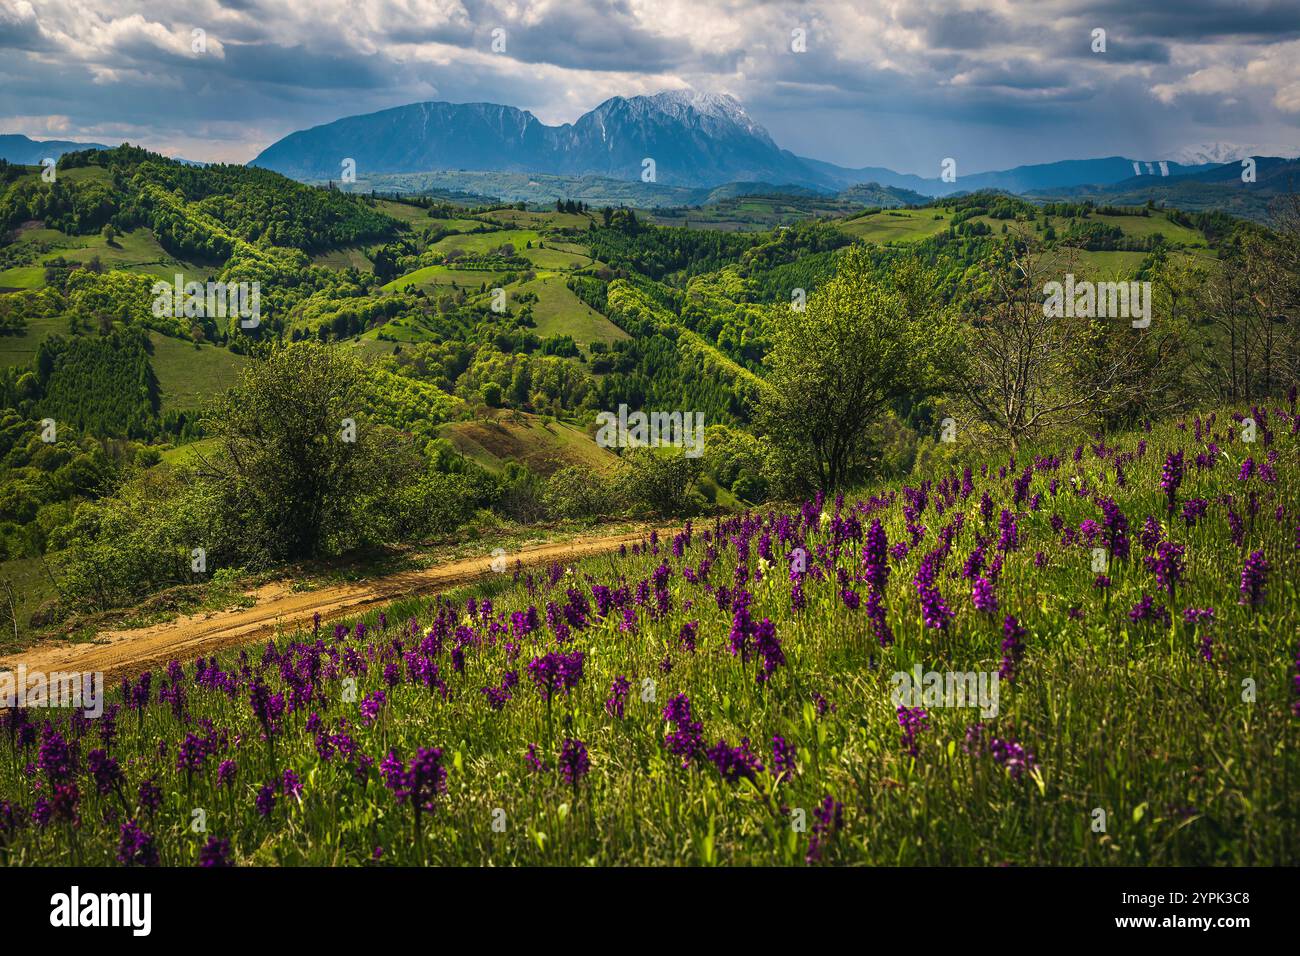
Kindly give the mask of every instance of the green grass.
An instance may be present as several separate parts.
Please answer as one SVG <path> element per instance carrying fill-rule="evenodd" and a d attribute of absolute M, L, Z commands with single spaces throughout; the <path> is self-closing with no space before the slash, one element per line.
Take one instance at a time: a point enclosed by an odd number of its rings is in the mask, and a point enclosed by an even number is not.
<path fill-rule="evenodd" d="M 378 330 L 370 330 L 365 335 L 356 337 L 340 343 L 340 347 L 347 348 L 362 360 L 369 361 L 388 356 L 394 353 L 397 343 L 378 339 L 376 335 Z"/>
<path fill-rule="evenodd" d="M 29 622 L 32 614 L 45 602 L 57 598 L 58 593 L 48 571 L 39 558 L 23 558 L 0 562 L 0 580 L 7 580 L 12 589 L 15 602 L 19 636 L 18 643 L 14 641 L 13 621 L 4 591 L 0 588 L 0 652 L 16 649 L 22 644 L 25 635 L 30 633 Z"/>
<path fill-rule="evenodd" d="M 608 319 L 585 304 L 566 286 L 564 275 L 543 275 L 518 287 L 518 292 L 534 292 L 539 298 L 532 306 L 536 334 L 543 339 L 559 335 L 569 335 L 580 345 L 585 346 L 597 341 L 609 344 L 630 337 Z"/>
<path fill-rule="evenodd" d="M 182 466 L 192 463 L 202 454 L 209 454 L 218 447 L 219 439 L 206 438 L 168 448 L 161 452 L 161 462 L 171 466 Z"/>
<path fill-rule="evenodd" d="M 1169 220 L 1168 214 L 1163 212 L 1152 212 L 1151 216 L 1110 216 L 1094 214 L 1084 221 L 1094 221 L 1119 227 L 1126 235 L 1144 238 L 1160 233 L 1171 244 L 1206 247 L 1205 237 L 1196 230 L 1176 224 Z"/>
<path fill-rule="evenodd" d="M 98 182 L 108 184 L 112 182 L 112 174 L 108 169 L 101 166 L 87 166 L 59 171 L 57 174 L 60 180 L 70 183 Z"/>
<path fill-rule="evenodd" d="M 0 271 L 0 290 L 7 289 L 35 289 L 44 285 L 44 266 L 18 266 Z"/>
<path fill-rule="evenodd" d="M 529 261 L 536 267 L 542 269 L 565 270 L 575 271 L 592 265 L 595 261 L 588 253 L 575 251 L 573 246 L 567 245 L 563 248 L 554 248 L 547 242 L 544 249 L 536 245 L 530 249 L 524 249 L 518 253 Z"/>
<path fill-rule="evenodd" d="M 376 204 L 377 210 L 397 220 L 415 225 L 425 225 L 433 221 L 428 214 L 428 210 L 412 204 L 383 199 L 377 199 Z"/>
<path fill-rule="evenodd" d="M 562 467 L 576 465 L 607 472 L 615 466 L 617 458 L 613 453 L 596 445 L 593 438 L 574 426 L 523 413 L 498 413 L 487 419 L 448 423 L 439 430 L 439 435 L 450 440 L 459 452 L 490 471 L 499 472 L 511 461 L 523 463 L 539 474 L 548 475 Z"/>
<path fill-rule="evenodd" d="M 596 217 L 591 214 L 560 213 L 553 210 L 521 210 L 510 208 L 491 211 L 484 214 L 485 218 L 507 227 L 517 229 L 524 228 L 540 230 L 563 229 L 573 229 L 586 230 Z"/>
<path fill-rule="evenodd" d="M 44 262 L 57 258 L 86 265 L 97 257 L 104 269 L 119 269 L 151 274 L 171 281 L 178 272 L 188 280 L 205 280 L 214 268 L 181 261 L 166 252 L 148 228 L 140 227 L 117 237 L 111 244 L 100 235 L 68 236 L 58 231 L 44 228 L 22 230 L 13 245 L 20 248 L 25 244 L 46 243 L 54 248 L 38 254 L 34 263 L 0 271 L 0 287 L 37 288 L 44 285 Z"/>
<path fill-rule="evenodd" d="M 531 229 L 503 229 L 482 233 L 458 234 L 445 237 L 430 248 L 444 252 L 458 250 L 465 253 L 482 254 L 508 243 L 513 245 L 517 253 L 523 255 L 528 251 L 524 248 L 530 241 L 535 247 L 542 237 L 538 231 Z"/>
<path fill-rule="evenodd" d="M 1073 251 L 1069 254 L 1058 250 L 1050 250 L 1044 254 L 1044 264 L 1049 267 L 1054 263 L 1059 263 L 1059 268 L 1063 270 L 1072 255 L 1075 270 L 1078 275 L 1094 280 L 1122 278 L 1131 277 L 1148 255 L 1142 252 L 1112 251 Z"/>
<path fill-rule="evenodd" d="M 483 270 L 469 270 L 457 269 L 444 265 L 434 265 L 421 268 L 391 281 L 382 287 L 382 291 L 399 291 L 409 285 L 424 289 L 456 286 L 462 289 L 476 291 L 484 283 L 491 287 L 497 284 L 504 274 Z"/>
<path fill-rule="evenodd" d="M 463 233 L 468 233 L 490 231 L 498 227 L 491 222 L 485 222 L 479 219 L 457 218 L 444 219 L 440 218 L 430 218 L 429 223 L 432 228 L 440 230 L 448 230 Z M 488 215 L 483 218 L 493 218 Z"/>
<path fill-rule="evenodd" d="M 836 227 L 850 236 L 879 244 L 923 239 L 947 231 L 951 216 L 943 211 L 931 208 L 914 210 L 888 210 L 835 222 Z"/>
<path fill-rule="evenodd" d="M 162 410 L 185 409 L 196 409 L 234 384 L 240 371 L 248 362 L 247 358 L 220 347 L 208 344 L 199 345 L 151 332 L 150 339 L 153 345 L 152 364 L 160 385 Z"/>
<path fill-rule="evenodd" d="M 41 342 L 50 336 L 56 334 L 69 335 L 69 322 L 66 316 L 30 318 L 22 335 L 0 336 L 0 366 L 26 365 L 31 362 Z"/>
<path fill-rule="evenodd" d="M 373 339 L 386 348 L 378 350 L 378 354 L 391 353 L 394 343 L 411 343 L 436 340 L 442 338 L 442 333 L 431 323 L 427 324 L 424 315 L 415 315 L 408 317 L 401 317 L 393 319 L 382 325 L 368 330 L 353 340 L 359 343 Z"/>
<path fill-rule="evenodd" d="M 1294 863 L 1300 827 L 1293 783 L 1300 768 L 1300 719 L 1294 714 L 1300 569 L 1293 528 L 1300 489 L 1296 439 L 1283 416 L 1273 413 L 1276 480 L 1250 479 L 1262 507 L 1234 542 L 1224 493 L 1243 499 L 1236 471 L 1246 454 L 1263 461 L 1266 448 L 1227 440 L 1239 428 L 1222 409 L 1204 439 L 1167 422 L 1148 432 L 1108 436 L 1104 459 L 1086 447 L 1076 465 L 1070 441 L 1049 449 L 1060 463 L 1029 470 L 1026 496 L 1012 491 L 1029 454 L 1006 476 L 974 466 L 969 495 L 931 485 L 912 540 L 901 494 L 889 504 L 847 501 L 841 517 L 860 521 L 838 548 L 830 513 L 805 523 L 796 508 L 727 523 L 716 540 L 701 521 L 690 538 L 555 568 L 557 573 L 498 574 L 444 602 L 406 598 L 366 617 L 366 635 L 326 641 L 341 657 L 333 666 L 309 632 L 281 636 L 276 645 L 299 673 L 322 671 L 309 706 L 282 713 L 264 741 L 235 649 L 218 655 L 218 666 L 238 683 L 234 694 L 206 689 L 186 667 L 184 721 L 164 701 L 119 718 L 113 752 L 123 773 L 123 799 L 168 865 L 194 865 L 207 836 L 230 841 L 233 862 L 268 865 L 367 865 L 380 847 L 383 864 L 418 865 L 1261 865 Z M 103 814 L 119 797 L 99 795 L 81 770 L 81 826 L 20 827 L 0 850 L 7 865 L 114 864 L 121 829 Z M 900 699 L 901 677 L 914 669 L 1002 676 L 995 713 L 936 698 Z M 1095 588 L 1093 543 L 1074 539 L 1103 511 L 1074 489 L 1076 479 L 1115 502 L 1128 520 L 1131 555 L 1108 558 L 1109 588 Z M 878 592 L 892 641 L 878 641 L 866 611 L 841 593 L 865 597 L 862 533 L 878 519 L 888 544 L 913 543 L 907 553 L 869 565 L 890 569 Z M 438 786 L 418 815 L 385 772 L 434 746 Z M 34 750 L 0 760 L 0 796 L 28 813 L 52 781 L 22 772 Z M 927 626 L 913 581 L 924 557 L 940 549 L 935 584 L 953 614 L 943 628 Z M 1185 548 L 1175 587 L 1163 588 L 1144 560 L 1155 548 L 1141 537 L 1149 516 L 1161 541 Z M 205 718 L 217 729 L 216 750 L 189 774 L 177 769 L 175 746 Z M 529 662 L 580 653 L 567 688 L 540 694 Z M 977 611 L 962 572 L 978 545 L 984 539 L 981 574 L 993 580 L 997 612 Z M 1239 603 L 1242 557 L 1256 550 L 1271 564 L 1257 604 Z M 1177 447 L 1190 456 L 1171 514 L 1160 481 L 1165 456 Z M 258 646 L 248 664 L 273 694 L 291 690 Z M 330 736 L 345 731 L 356 750 L 322 756 L 312 711 Z M 563 644 L 546 621 L 547 603 L 578 608 Z M 162 805 L 147 814 L 134 806 L 138 786 L 147 778 L 159 785 Z M 797 547 L 809 565 L 795 602 L 787 569 Z M 1170 618 L 1135 620 L 1129 612 L 1147 594 Z M 1193 497 L 1210 501 L 1206 516 L 1189 526 L 1178 507 Z M 1194 467 L 1210 439 L 1228 454 L 1211 471 Z M 577 740 L 586 756 L 576 777 L 556 771 Z M 1014 545 L 996 547 L 1003 508 L 1018 526 Z M 602 614 L 592 585 L 629 589 Z M 509 616 L 532 606 L 540 626 L 522 634 Z M 1186 624 L 1183 608 L 1215 608 L 1214 623 Z M 469 596 L 491 598 L 490 621 L 466 611 Z M 627 680 L 621 715 L 605 707 L 617 680 Z M 900 727 L 899 706 L 921 708 L 914 733 Z M 230 785 L 218 784 L 216 765 L 228 759 L 238 772 Z M 194 806 L 207 809 L 207 834 L 189 830 Z M 439 668 L 432 688 L 417 678 L 421 658 Z M 268 817 L 253 808 L 263 786 L 276 798 Z M 508 692 L 497 710 L 481 690 L 504 684 Z M 732 653 L 733 632 L 754 652 L 750 660 Z M 71 737 L 83 760 L 98 737 Z M 1004 616 L 1015 615 L 1014 640 L 1005 644 Z M 664 595 L 656 598 L 651 577 L 662 566 Z M 751 597 L 743 612 L 731 602 L 737 588 Z M 772 627 L 767 645 L 754 644 L 765 619 Z M 285 769 L 302 789 L 283 787 Z M 529 768 L 530 744 L 543 768 Z"/>
<path fill-rule="evenodd" d="M 316 254 L 312 259 L 313 264 L 341 270 L 349 268 L 355 268 L 361 271 L 371 271 L 374 265 L 361 247 L 343 247 Z"/>
<path fill-rule="evenodd" d="M 950 211 L 942 207 L 929 207 L 920 209 L 886 210 L 837 221 L 837 228 L 854 237 L 879 244 L 913 241 L 928 238 L 946 231 L 952 217 Z M 1143 239 L 1159 233 L 1171 244 L 1203 249 L 1207 244 L 1204 236 L 1195 230 L 1173 223 L 1165 212 L 1156 211 L 1149 216 L 1113 216 L 1094 214 L 1078 222 L 1085 223 L 1095 222 L 1119 227 L 1126 236 Z M 977 216 L 967 221 L 984 223 L 997 235 L 1004 225 L 1024 229 L 1025 225 L 984 216 Z M 1057 216 L 1049 219 L 1059 235 L 1064 235 L 1070 221 Z M 1097 260 L 1098 266 L 1104 265 L 1104 260 Z M 1112 255 L 1129 255 L 1125 253 L 1108 253 Z"/>

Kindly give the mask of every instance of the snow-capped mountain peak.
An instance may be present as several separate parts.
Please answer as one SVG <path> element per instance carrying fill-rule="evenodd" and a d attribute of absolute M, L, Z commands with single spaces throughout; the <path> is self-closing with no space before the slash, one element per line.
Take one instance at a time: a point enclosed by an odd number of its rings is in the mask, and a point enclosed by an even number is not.
<path fill-rule="evenodd" d="M 1300 155 L 1300 151 L 1294 147 L 1268 146 L 1256 144 L 1235 144 L 1219 142 L 1183 146 L 1167 158 L 1172 161 L 1187 165 L 1217 164 L 1236 162 L 1248 157 L 1268 156 L 1290 158 Z"/>

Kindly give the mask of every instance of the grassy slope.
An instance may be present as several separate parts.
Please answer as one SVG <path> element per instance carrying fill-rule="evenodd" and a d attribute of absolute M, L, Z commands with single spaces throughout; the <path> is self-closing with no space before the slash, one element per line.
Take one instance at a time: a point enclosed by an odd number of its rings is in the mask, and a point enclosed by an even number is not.
<path fill-rule="evenodd" d="M 382 291 L 398 291 L 409 285 L 426 290 L 437 286 L 456 287 L 477 290 L 482 283 L 486 282 L 490 286 L 499 280 L 502 274 L 481 270 L 456 269 L 443 265 L 432 265 L 411 272 L 391 281 L 382 287 Z"/>
<path fill-rule="evenodd" d="M 584 346 L 596 341 L 608 343 L 629 338 L 627 334 L 602 315 L 579 300 L 567 286 L 563 274 L 541 274 L 536 280 L 520 284 L 518 292 L 532 292 L 539 297 L 532 307 L 536 334 L 543 339 L 557 335 L 569 335 L 580 345 Z"/>
<path fill-rule="evenodd" d="M 488 623 L 465 618 L 465 593 L 457 594 L 436 660 L 448 694 L 421 686 L 395 657 L 400 683 L 384 685 L 385 644 L 374 613 L 365 620 L 379 659 L 356 677 L 356 697 L 320 713 L 331 731 L 343 716 L 360 751 L 378 763 L 390 750 L 407 762 L 419 747 L 441 747 L 447 783 L 413 840 L 411 808 L 398 803 L 375 768 L 359 775 L 346 757 L 322 760 L 300 714 L 285 715 L 272 753 L 259 744 L 245 686 L 231 698 L 189 681 L 188 708 L 249 743 L 220 754 L 240 768 L 230 796 L 216 786 L 213 758 L 187 788 L 172 753 L 158 753 L 156 739 L 180 740 L 186 729 L 163 704 L 148 708 L 142 733 L 131 720 L 118 724 L 129 788 L 154 775 L 166 802 L 147 824 L 167 864 L 193 864 L 200 845 L 186 830 L 196 800 L 209 807 L 208 832 L 230 841 L 237 862 L 365 864 L 379 845 L 391 864 L 800 864 L 806 859 L 818 806 L 842 804 L 840 823 L 820 832 L 819 860 L 826 863 L 1016 865 L 1261 864 L 1294 862 L 1299 819 L 1292 795 L 1299 743 L 1292 685 L 1300 611 L 1294 525 L 1300 490 L 1296 438 L 1275 414 L 1278 481 L 1249 484 L 1264 500 L 1241 549 L 1232 544 L 1223 493 L 1243 494 L 1236 467 L 1247 453 L 1262 460 L 1266 448 L 1227 442 L 1238 427 L 1220 412 L 1212 435 L 1229 456 L 1209 472 L 1189 467 L 1177 498 L 1209 498 L 1210 513 L 1193 527 L 1167 514 L 1159 476 L 1167 451 L 1202 451 L 1189 425 L 1109 438 L 1106 459 L 1087 448 L 1076 465 L 1065 442 L 1056 467 L 1031 472 L 1027 499 L 1014 499 L 1011 474 L 973 472 L 974 491 L 938 513 L 933 486 L 916 548 L 890 565 L 882 601 L 895 641 L 883 647 L 873 639 L 865 610 L 846 605 L 836 573 L 862 573 L 860 539 L 835 549 L 829 520 L 793 525 L 795 540 L 768 537 L 776 564 L 756 581 L 765 528 L 727 527 L 704 582 L 692 583 L 710 546 L 701 525 L 679 558 L 664 540 L 655 552 L 588 560 L 559 577 L 497 575 L 478 589 L 508 629 L 510 612 L 541 607 L 542 627 L 514 641 L 469 640 L 463 672 L 450 664 L 450 637 L 461 624 L 485 636 Z M 893 674 L 911 670 L 996 672 L 1002 663 L 1004 614 L 1014 614 L 1025 631 L 1012 678 L 1001 683 L 997 716 L 928 701 L 912 755 L 899 728 Z M 548 600 L 564 606 L 571 587 L 591 601 L 591 584 L 636 587 L 662 563 L 668 567 L 666 610 L 628 602 L 629 614 L 594 615 L 558 647 L 544 619 Z M 1090 549 L 1052 530 L 1053 514 L 1071 528 L 1102 515 L 1094 502 L 1073 491 L 1076 477 L 1115 499 L 1129 519 L 1134 553 L 1111 566 L 1109 595 L 1094 588 Z M 959 572 L 984 529 L 977 504 L 986 492 L 998 510 L 1014 511 L 1020 532 L 996 582 L 997 614 L 976 611 Z M 753 621 L 771 620 L 785 658 L 765 684 L 728 647 L 737 615 L 715 597 L 720 585 L 734 586 L 738 536 L 749 539 L 746 582 Z M 943 631 L 923 626 L 912 576 L 958 512 L 966 516 L 936 582 L 956 617 Z M 1148 515 L 1187 553 L 1176 597 L 1159 590 L 1136 533 Z M 530 680 L 527 663 L 549 652 L 583 652 L 582 675 L 548 707 Z M 102 823 L 93 787 L 86 787 L 77 847 L 82 862 L 113 865 L 119 828 Z M 67 829 L 26 827 L 12 838 L 9 863 L 70 860 Z M 688 695 L 700 747 L 684 758 L 666 749 L 664 709 L 677 694 Z M 1273 565 L 1258 608 L 1237 603 L 1242 550 L 1261 549 Z M 287 766 L 304 782 L 301 800 L 277 799 L 270 821 L 253 811 L 255 791 Z M 36 794 L 19 760 L 0 760 L 0 796 L 29 808 Z M 703 748 L 745 739 L 761 768 L 733 764 L 730 782 Z M 809 553 L 803 610 L 794 611 L 784 561 L 796 543 Z M 1200 634 L 1181 622 L 1183 607 L 1216 607 L 1211 663 L 1202 658 Z M 890 544 L 909 540 L 901 495 L 861 518 L 881 520 Z M 570 784 L 554 769 L 565 738 L 582 741 L 588 769 Z M 1131 621 L 1128 610 L 1145 593 L 1173 610 L 1174 624 Z M 423 634 L 434 627 L 437 609 L 409 601 L 387 609 L 390 625 L 416 614 Z M 499 711 L 489 706 L 480 688 L 499 685 L 509 670 L 521 677 Z M 610 685 L 621 676 L 632 684 L 621 719 L 605 711 Z M 357 700 L 384 689 L 378 722 L 360 721 Z M 771 743 L 778 734 L 790 747 L 785 773 L 775 774 Z M 316 686 L 328 701 L 340 700 L 342 672 Z M 1131 454 L 1123 486 L 1114 479 L 1114 451 Z M 531 743 L 549 769 L 534 773 L 523 759 Z M 681 645 L 682 626 L 697 621 L 693 652 Z M 261 670 L 274 692 L 283 688 L 275 665 Z M 507 814 L 504 833 L 488 827 L 497 807 Z M 234 652 L 221 655 L 222 670 L 238 673 Z M 1277 503 L 1287 508 L 1287 522 L 1272 520 Z M 1033 756 L 1017 765 L 1014 744 Z"/>
<path fill-rule="evenodd" d="M 922 239 L 939 234 L 947 230 L 952 214 L 940 209 L 919 209 L 883 211 L 836 222 L 836 227 L 847 234 L 860 239 L 880 244 L 898 241 L 908 241 Z"/>
<path fill-rule="evenodd" d="M 207 399 L 222 392 L 235 383 L 238 373 L 249 361 L 246 357 L 209 344 L 198 345 L 151 332 L 150 339 L 153 345 L 152 365 L 159 381 L 163 411 L 175 409 L 196 409 Z"/>
<path fill-rule="evenodd" d="M 502 412 L 488 419 L 451 423 L 442 427 L 439 435 L 448 439 L 462 454 L 491 471 L 499 471 L 510 461 L 521 462 L 540 474 L 547 475 L 567 465 L 579 465 L 601 471 L 610 471 L 617 461 L 617 456 L 595 444 L 594 440 L 580 429 L 562 422 L 546 422 L 540 417 L 523 413 L 516 415 Z"/>
<path fill-rule="evenodd" d="M 14 641 L 13 620 L 6 600 L 0 590 L 0 649 L 21 646 L 24 635 L 29 632 L 29 622 L 32 615 L 44 602 L 57 599 L 58 591 L 40 558 L 24 558 L 0 562 L 0 580 L 8 581 L 15 600 L 19 637 L 18 643 Z"/>
<path fill-rule="evenodd" d="M 373 264 L 363 248 L 352 246 L 334 249 L 314 255 L 312 259 L 313 264 L 339 270 L 354 268 L 366 272 L 371 271 Z"/>
<path fill-rule="evenodd" d="M 28 321 L 27 326 L 22 334 L 9 336 L 0 336 L 0 366 L 25 365 L 31 361 L 42 341 L 54 334 L 69 335 L 69 322 L 67 317 L 62 315 L 45 318 L 36 318 Z"/>
<path fill-rule="evenodd" d="M 205 280 L 213 270 L 178 260 L 163 249 L 149 229 L 141 227 L 117 237 L 110 245 L 101 235 L 69 236 L 52 229 L 32 228 L 21 230 L 14 243 L 18 247 L 26 244 L 47 243 L 53 248 L 38 254 L 34 263 L 0 271 L 0 287 L 37 288 L 44 285 L 44 262 L 56 258 L 84 264 L 97 257 L 105 269 L 120 269 L 151 274 L 171 281 L 178 272 L 188 280 Z"/>
<path fill-rule="evenodd" d="M 940 206 L 917 209 L 881 211 L 837 221 L 836 226 L 847 234 L 878 244 L 922 239 L 945 232 L 952 217 L 951 210 Z M 1165 212 L 1156 211 L 1149 216 L 1112 216 L 1095 214 L 1078 222 L 1093 222 L 1117 226 L 1128 236 L 1143 238 L 1159 233 L 1170 243 L 1199 248 L 1206 247 L 1205 237 L 1195 230 L 1173 223 Z M 968 221 L 984 223 L 998 233 L 1006 221 L 984 216 L 977 216 Z M 1059 234 L 1063 234 L 1070 220 L 1052 216 L 1050 221 Z"/>

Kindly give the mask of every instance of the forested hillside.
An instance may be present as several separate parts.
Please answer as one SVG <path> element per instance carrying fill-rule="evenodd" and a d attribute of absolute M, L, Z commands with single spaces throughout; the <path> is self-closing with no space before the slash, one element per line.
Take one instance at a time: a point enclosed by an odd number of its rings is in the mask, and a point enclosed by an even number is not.
<path fill-rule="evenodd" d="M 202 542 L 213 567 L 254 568 L 439 537 L 477 520 L 520 523 L 642 514 L 701 514 L 906 476 L 919 466 L 1058 433 L 1078 436 L 1137 426 L 1203 401 L 1246 402 L 1284 394 L 1296 381 L 1297 206 L 1280 202 L 1268 228 L 1220 213 L 1062 201 L 1035 203 L 989 191 L 902 208 L 822 207 L 795 224 L 771 227 L 774 197 L 760 197 L 744 230 L 733 229 L 746 206 L 732 202 L 725 223 L 655 211 L 601 208 L 564 198 L 547 207 L 357 194 L 299 184 L 262 168 L 189 165 L 128 146 L 63 155 L 51 183 L 31 167 L 0 165 L 0 388 L 5 456 L 0 496 L 0 556 L 13 576 L 44 560 L 52 573 L 26 576 L 18 627 L 134 602 L 161 588 L 204 580 L 182 557 Z M 1113 318 L 1042 324 L 1043 283 L 1069 274 L 1081 281 L 1150 283 L 1150 329 Z M 596 446 L 597 415 L 620 409 L 701 414 L 708 430 L 699 455 Z M 159 305 L 158 282 L 168 290 L 257 284 L 257 316 Z M 289 466 L 307 460 L 334 477 L 323 483 Z M 305 513 L 315 527 L 286 532 Z M 807 197 L 788 197 L 782 218 Z M 1013 382 L 993 372 L 1018 367 Z M 259 406 L 265 422 L 239 411 Z"/>

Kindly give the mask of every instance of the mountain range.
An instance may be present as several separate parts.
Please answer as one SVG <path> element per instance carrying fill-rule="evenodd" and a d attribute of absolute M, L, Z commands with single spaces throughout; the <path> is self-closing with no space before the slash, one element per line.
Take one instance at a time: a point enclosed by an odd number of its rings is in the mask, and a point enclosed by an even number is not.
<path fill-rule="evenodd" d="M 426 102 L 341 119 L 288 135 L 260 153 L 251 163 L 303 180 L 340 180 L 344 159 L 353 159 L 358 178 L 432 172 L 494 172 L 652 182 L 660 185 L 706 189 L 734 182 L 756 182 L 834 192 L 869 182 L 937 197 L 988 188 L 1019 192 L 1119 183 L 1134 176 L 1135 162 L 1155 175 L 1173 177 L 1204 171 L 1218 164 L 1211 158 L 1202 163 L 1165 162 L 1163 174 L 1155 161 L 1116 156 L 1021 166 L 1006 170 L 959 175 L 952 182 L 870 166 L 852 168 L 799 156 L 782 147 L 729 95 L 686 91 L 669 91 L 647 96 L 612 97 L 571 124 L 550 127 L 525 110 L 495 104 Z M 653 179 L 648 178 L 646 159 L 653 160 Z"/>
<path fill-rule="evenodd" d="M 439 102 L 419 103 L 340 120 L 288 135 L 262 152 L 252 162 L 298 179 L 339 179 L 344 158 L 354 158 L 358 175 L 455 170 L 530 173 L 577 177 L 594 176 L 690 187 L 710 187 L 729 182 L 750 181 L 828 188 L 832 181 L 774 142 L 732 97 L 706 93 L 666 92 L 655 95 L 609 99 L 571 124 L 547 126 L 526 110 L 486 103 L 455 104 Z"/>
<path fill-rule="evenodd" d="M 65 153 L 88 149 L 102 149 L 109 148 L 102 144 L 55 140 L 38 141 L 21 134 L 0 134 L 0 158 L 11 163 L 25 165 L 38 165 L 46 158 L 52 158 L 56 160 Z"/>
<path fill-rule="evenodd" d="M 808 191 L 831 195 L 870 185 L 881 205 L 902 205 L 921 200 L 990 188 L 1040 198 L 1073 196 L 1144 202 L 1150 197 L 1191 208 L 1231 207 L 1258 219 L 1272 196 L 1300 174 L 1300 162 L 1260 157 L 1260 181 L 1251 190 L 1231 190 L 1242 156 L 1261 156 L 1253 147 L 1220 143 L 1184 147 L 1159 161 L 1118 156 L 1066 160 L 970 174 L 959 168 L 953 181 L 899 172 L 880 166 L 848 167 L 798 155 L 784 148 L 729 95 L 676 89 L 652 95 L 610 98 L 572 123 L 549 126 L 524 109 L 489 103 L 422 102 L 349 117 L 287 135 L 259 153 L 250 163 L 307 182 L 344 181 L 344 188 L 406 192 L 455 191 L 513 201 L 546 202 L 559 198 L 642 206 L 694 205 L 711 203 L 721 187 L 726 195 Z M 0 158 L 31 165 L 74 149 L 103 148 L 100 144 L 33 140 L 21 135 L 0 136 Z M 353 160 L 356 184 L 344 175 L 346 160 Z"/>

